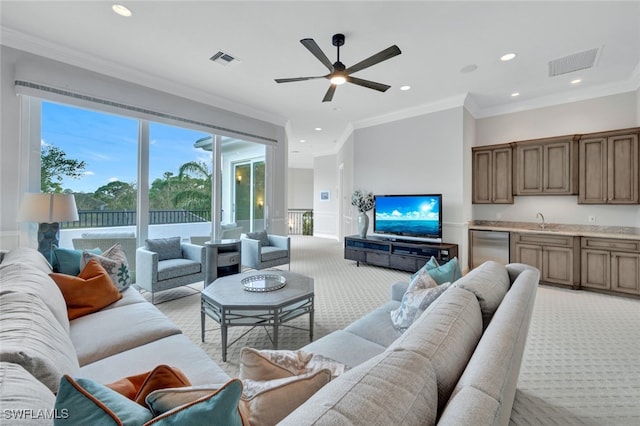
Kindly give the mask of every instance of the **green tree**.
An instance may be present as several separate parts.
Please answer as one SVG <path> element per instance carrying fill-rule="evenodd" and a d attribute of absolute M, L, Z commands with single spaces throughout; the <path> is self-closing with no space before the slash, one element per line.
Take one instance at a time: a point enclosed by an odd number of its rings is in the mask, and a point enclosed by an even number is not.
<path fill-rule="evenodd" d="M 60 193 L 64 191 L 61 185 L 64 176 L 75 179 L 79 179 L 83 174 L 87 164 L 84 161 L 68 158 L 65 152 L 53 145 L 43 145 L 41 148 L 41 191 L 47 193 Z"/>
<path fill-rule="evenodd" d="M 180 166 L 178 176 L 181 186 L 174 196 L 174 206 L 188 210 L 210 210 L 211 207 L 212 175 L 206 163 L 193 161 L 185 163 Z"/>
<path fill-rule="evenodd" d="M 98 188 L 94 193 L 95 198 L 103 202 L 106 210 L 135 210 L 136 206 L 137 194 L 135 184 L 131 183 L 127 183 L 120 181 L 114 181 Z"/>

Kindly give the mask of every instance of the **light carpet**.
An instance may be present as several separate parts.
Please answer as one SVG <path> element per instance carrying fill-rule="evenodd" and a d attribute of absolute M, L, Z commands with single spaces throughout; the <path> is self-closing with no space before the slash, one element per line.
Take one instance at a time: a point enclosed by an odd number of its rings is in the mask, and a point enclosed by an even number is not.
<path fill-rule="evenodd" d="M 544 286 L 539 286 L 520 376 L 511 421 L 513 425 L 640 425 L 640 300 Z M 399 280 L 408 281 L 409 273 L 365 265 L 357 267 L 355 262 L 344 260 L 342 242 L 307 236 L 291 236 L 291 271 L 315 277 L 315 316 L 314 339 L 342 328 L 390 299 L 390 283 Z M 206 342 L 200 342 L 200 284 L 155 294 L 157 306 L 232 377 L 239 374 L 239 350 L 245 346 L 261 349 L 272 349 L 269 333 L 263 328 L 250 329 L 242 327 L 230 328 L 228 342 L 238 341 L 229 348 L 226 364 L 221 360 L 220 330 L 214 321 L 206 318 Z M 280 349 L 297 349 L 307 344 L 310 338 L 307 331 L 282 326 L 279 337 Z M 293 319 L 289 324 L 301 328 L 308 328 L 308 316 Z"/>

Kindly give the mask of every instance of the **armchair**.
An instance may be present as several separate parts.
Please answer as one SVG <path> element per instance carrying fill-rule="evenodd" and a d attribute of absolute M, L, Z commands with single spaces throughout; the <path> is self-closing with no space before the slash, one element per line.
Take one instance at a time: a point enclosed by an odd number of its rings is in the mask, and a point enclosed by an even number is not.
<path fill-rule="evenodd" d="M 243 265 L 258 270 L 280 265 L 287 264 L 290 271 L 290 237 L 267 234 L 265 231 L 254 233 L 247 233 L 241 240 L 241 257 Z"/>
<path fill-rule="evenodd" d="M 153 304 L 155 292 L 166 290 L 204 280 L 204 273 L 205 247 L 188 243 L 181 243 L 180 237 L 162 239 L 146 240 L 146 246 L 136 249 L 137 277 L 136 286 L 151 292 Z"/>

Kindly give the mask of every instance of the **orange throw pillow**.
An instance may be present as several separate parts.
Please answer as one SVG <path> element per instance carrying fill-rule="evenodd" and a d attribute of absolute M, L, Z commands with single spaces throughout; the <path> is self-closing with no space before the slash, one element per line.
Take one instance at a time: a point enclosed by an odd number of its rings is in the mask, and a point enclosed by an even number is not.
<path fill-rule="evenodd" d="M 77 277 L 75 276 L 58 273 L 51 273 L 50 276 L 56 283 L 60 289 L 67 305 L 68 318 L 71 320 L 97 311 L 110 304 L 115 302 L 120 299 L 122 295 L 109 276 L 105 269 L 95 259 L 91 259 Z"/>
<path fill-rule="evenodd" d="M 191 384 L 187 377 L 177 368 L 164 365 L 159 365 L 151 371 L 121 379 L 105 386 L 146 407 L 146 398 L 148 394 L 156 390 L 163 389 L 190 386 Z"/>

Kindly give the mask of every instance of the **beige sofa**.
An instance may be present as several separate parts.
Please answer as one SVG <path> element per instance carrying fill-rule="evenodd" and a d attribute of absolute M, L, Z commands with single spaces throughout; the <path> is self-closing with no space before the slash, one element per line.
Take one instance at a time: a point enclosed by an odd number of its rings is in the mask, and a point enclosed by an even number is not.
<path fill-rule="evenodd" d="M 104 384 L 111 383 L 122 378 L 151 370 L 162 363 L 179 368 L 194 385 L 226 382 L 230 378 L 203 350 L 180 331 L 169 319 L 131 287 L 124 290 L 122 299 L 97 312 L 69 321 L 64 300 L 56 284 L 48 275 L 52 270 L 42 255 L 34 249 L 22 248 L 0 253 L 0 424 L 53 424 L 53 420 L 44 416 L 38 418 L 32 413 L 51 411 L 54 405 L 56 391 L 63 374 L 91 379 Z M 34 410 L 22 420 L 16 420 L 18 410 Z"/>
<path fill-rule="evenodd" d="M 398 307 L 408 283 L 395 283 L 392 288 L 392 300 L 344 329 L 332 333 L 305 346 L 304 350 L 329 357 L 354 367 L 321 389 L 280 423 L 284 425 L 359 425 L 368 424 L 391 425 L 509 425 L 518 376 L 539 279 L 539 270 L 520 264 L 502 265 L 488 261 L 454 283 L 403 333 L 393 329 L 389 312 Z"/>

